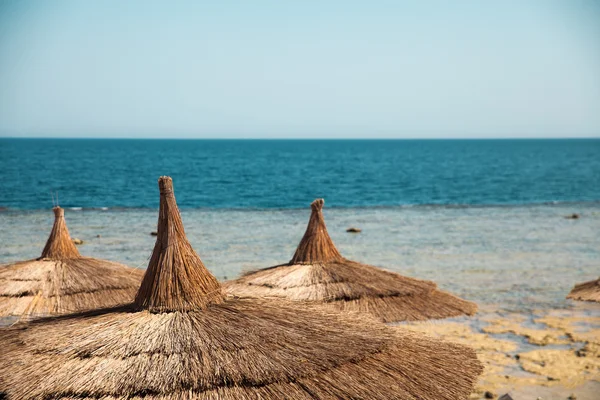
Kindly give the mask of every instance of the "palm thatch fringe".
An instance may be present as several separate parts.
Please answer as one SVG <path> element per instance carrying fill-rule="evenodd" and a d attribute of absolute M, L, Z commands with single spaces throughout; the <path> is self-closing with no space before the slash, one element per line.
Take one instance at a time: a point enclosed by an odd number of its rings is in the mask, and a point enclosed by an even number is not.
<path fill-rule="evenodd" d="M 71 240 L 64 218 L 64 211 L 59 207 L 54 207 L 55 219 L 53 228 L 40 258 L 16 263 L 0 268 L 0 317 L 16 316 L 27 319 L 56 314 L 62 314 L 121 304 L 130 303 L 134 297 L 143 274 L 141 270 L 133 269 L 118 263 L 81 256 Z"/>
<path fill-rule="evenodd" d="M 439 290 L 435 290 L 427 294 L 420 296 L 411 296 L 363 297 L 357 299 L 345 301 L 336 301 L 325 303 L 325 305 L 337 310 L 347 312 L 353 312 L 368 313 L 385 323 L 400 321 L 420 321 L 424 320 L 445 318 L 466 315 L 474 315 L 478 309 L 474 303 L 461 299 L 449 293 Z"/>
<path fill-rule="evenodd" d="M 436 289 L 436 283 L 407 277 L 378 268 L 348 260 L 342 260 L 338 262 L 311 264 L 286 264 L 245 274 L 241 279 L 225 283 L 226 288 L 231 292 L 240 297 L 255 297 L 270 296 L 283 297 L 298 301 L 344 301 L 353 300 L 365 297 L 379 297 L 417 295 L 426 295 Z"/>
<path fill-rule="evenodd" d="M 9 398 L 29 399 L 42 398 L 66 398 L 221 399 L 313 399 L 336 398 L 401 399 L 467 399 L 481 367 L 472 349 L 401 330 L 378 326 L 367 320 L 350 319 L 341 314 L 330 314 L 283 302 L 278 304 L 264 300 L 244 300 L 211 306 L 201 311 L 152 313 L 121 309 L 93 316 L 72 316 L 41 321 L 24 330 L 15 329 L 0 340 L 8 359 L 19 360 L 19 363 L 0 362 L 0 374 L 5 377 Z"/>
<path fill-rule="evenodd" d="M 18 325 L 0 332 L 0 343 L 4 357 L 0 358 L 0 389 L 11 399 L 65 398 L 78 399 L 330 399 L 410 399 L 443 400 L 467 399 L 482 368 L 472 349 L 401 329 L 393 329 L 364 317 L 327 311 L 322 307 L 298 302 L 226 298 L 213 295 L 221 289 L 187 243 L 174 198 L 170 201 L 171 178 L 160 177 L 161 209 L 159 216 L 159 234 L 147 276 L 134 303 L 125 306 L 39 320 L 27 325 Z M 180 300 L 167 298 L 179 295 Z"/>
<path fill-rule="evenodd" d="M 600 278 L 598 279 L 578 284 L 576 284 L 566 298 L 576 300 L 583 301 L 589 301 L 600 302 Z"/>
<path fill-rule="evenodd" d="M 278 297 L 296 301 L 318 302 L 338 310 L 363 312 L 371 314 L 384 322 L 436 319 L 475 314 L 477 309 L 475 304 L 439 290 L 434 282 L 426 281 L 407 277 L 369 265 L 356 262 L 343 258 L 335 247 L 327 231 L 322 212 L 324 199 L 317 199 L 311 205 L 311 214 L 306 231 L 292 259 L 289 263 L 246 273 L 241 278 L 224 284 L 226 290 L 231 295 L 243 298 L 250 297 Z"/>

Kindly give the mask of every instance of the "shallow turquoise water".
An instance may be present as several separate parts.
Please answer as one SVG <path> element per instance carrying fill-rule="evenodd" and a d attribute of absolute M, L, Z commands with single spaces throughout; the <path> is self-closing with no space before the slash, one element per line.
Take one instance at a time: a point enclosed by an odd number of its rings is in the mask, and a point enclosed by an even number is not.
<path fill-rule="evenodd" d="M 443 288 L 480 304 L 497 306 L 503 309 L 520 311 L 568 306 L 569 302 L 564 298 L 574 283 L 592 279 L 600 276 L 600 204 L 515 206 L 507 207 L 447 207 L 437 206 L 328 209 L 326 203 L 325 216 L 330 234 L 341 252 L 349 258 L 387 268 L 409 276 L 434 280 Z M 298 210 L 231 210 L 183 209 L 182 215 L 188 238 L 207 266 L 219 279 L 234 278 L 244 270 L 266 267 L 288 261 L 304 232 L 310 212 L 309 208 Z M 145 268 L 156 239 L 149 234 L 156 228 L 157 210 L 66 211 L 66 218 L 72 236 L 83 239 L 86 243 L 80 247 L 81 254 L 123 262 L 134 267 Z M 0 263 L 38 257 L 52 226 L 53 214 L 51 210 L 39 211 L 0 211 Z M 351 234 L 344 231 L 351 226 L 362 228 L 361 234 Z M 574 212 L 582 214 L 580 219 L 572 220 L 563 217 Z"/>

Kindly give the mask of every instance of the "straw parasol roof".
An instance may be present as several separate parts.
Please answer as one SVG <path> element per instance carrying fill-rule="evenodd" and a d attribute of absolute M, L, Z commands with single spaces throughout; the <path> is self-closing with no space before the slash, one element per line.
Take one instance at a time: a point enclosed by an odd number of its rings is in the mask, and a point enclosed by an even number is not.
<path fill-rule="evenodd" d="M 64 210 L 59 207 L 54 207 L 55 220 L 52 230 L 40 258 L 11 264 L 0 268 L 0 318 L 11 316 L 36 317 L 54 314 L 60 314 L 128 303 L 133 299 L 144 271 L 130 268 L 118 263 L 81 256 L 71 239 L 64 217 Z"/>
<path fill-rule="evenodd" d="M 589 301 L 600 302 L 600 278 L 598 279 L 582 283 L 576 284 L 566 298 L 570 299 L 582 301 Z"/>
<path fill-rule="evenodd" d="M 0 343 L 5 356 L 0 359 L 0 389 L 10 399 L 66 398 L 75 399 L 333 399 L 467 399 L 482 368 L 472 349 L 403 330 L 391 328 L 349 315 L 323 312 L 323 308 L 280 300 L 230 298 L 225 296 L 217 280 L 210 274 L 187 240 L 176 204 L 170 177 L 160 177 L 159 184 L 161 194 L 157 240 L 146 274 L 133 304 L 86 313 L 42 319 L 29 324 L 0 331 Z"/>
<path fill-rule="evenodd" d="M 346 259 L 339 253 L 327 231 L 322 212 L 324 199 L 317 199 L 311 205 L 312 211 L 307 229 L 291 261 L 285 264 L 250 272 L 238 279 L 225 284 L 226 289 L 233 295 L 241 297 L 279 297 L 297 301 L 317 302 L 341 311 L 355 311 L 369 313 L 385 322 L 436 319 L 462 315 L 473 315 L 477 309 L 477 305 L 437 289 L 436 283 L 407 277 L 369 265 L 363 264 Z"/>

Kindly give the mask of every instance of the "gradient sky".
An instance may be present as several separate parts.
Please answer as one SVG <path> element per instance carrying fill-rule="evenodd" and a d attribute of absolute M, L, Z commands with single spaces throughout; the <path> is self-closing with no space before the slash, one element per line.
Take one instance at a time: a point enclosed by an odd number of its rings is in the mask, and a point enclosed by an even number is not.
<path fill-rule="evenodd" d="M 600 2 L 594 0 L 434 1 L 280 1 L 0 1 L 0 136 L 119 137 L 333 137 L 413 137 L 600 137 Z"/>

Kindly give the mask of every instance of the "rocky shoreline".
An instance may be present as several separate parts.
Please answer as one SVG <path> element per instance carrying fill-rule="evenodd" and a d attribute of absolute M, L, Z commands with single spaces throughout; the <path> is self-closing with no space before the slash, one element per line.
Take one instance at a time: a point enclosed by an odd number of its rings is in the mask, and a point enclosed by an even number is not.
<path fill-rule="evenodd" d="M 485 366 L 485 370 L 471 399 L 499 398 L 508 393 L 514 400 L 525 399 L 540 399 L 544 400 L 563 399 L 594 400 L 600 388 L 600 305 L 587 303 L 572 303 L 568 309 L 537 310 L 529 314 L 502 312 L 486 306 L 474 319 L 465 318 L 400 324 L 402 327 L 469 345 L 475 349 Z"/>

